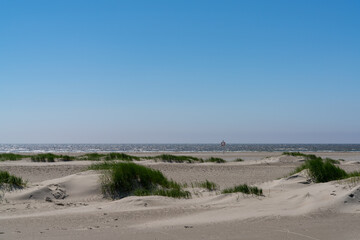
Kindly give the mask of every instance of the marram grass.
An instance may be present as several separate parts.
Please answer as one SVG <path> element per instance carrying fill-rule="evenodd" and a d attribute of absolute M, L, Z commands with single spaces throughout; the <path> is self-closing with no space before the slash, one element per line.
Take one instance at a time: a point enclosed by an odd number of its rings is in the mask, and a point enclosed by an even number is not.
<path fill-rule="evenodd" d="M 12 187 L 22 187 L 26 185 L 26 184 L 22 179 L 21 177 L 17 177 L 8 173 L 7 171 L 1 171 L 0 169 L 0 186 L 4 184 L 9 184 L 11 188 Z"/>
<path fill-rule="evenodd" d="M 105 160 L 119 160 L 128 161 L 132 161 L 134 160 L 139 161 L 140 159 L 139 157 L 133 156 L 123 153 L 110 153 L 106 155 L 105 156 Z"/>
<path fill-rule="evenodd" d="M 243 162 L 244 160 L 242 158 L 238 158 L 233 161 L 235 162 Z"/>
<path fill-rule="evenodd" d="M 263 193 L 262 189 L 255 186 L 249 186 L 246 184 L 241 184 L 243 185 L 238 185 L 231 188 L 229 188 L 225 189 L 221 192 L 225 194 L 232 193 L 240 192 L 246 194 L 251 194 L 259 196 L 262 196 L 263 194 Z"/>
<path fill-rule="evenodd" d="M 199 187 L 204 188 L 210 191 L 214 191 L 218 189 L 218 185 L 216 183 L 206 180 L 203 182 L 197 182 L 196 181 L 195 186 Z"/>
<path fill-rule="evenodd" d="M 221 163 L 226 163 L 226 161 L 225 160 L 221 158 L 212 157 L 204 161 L 206 162 Z"/>
<path fill-rule="evenodd" d="M 202 162 L 204 161 L 200 158 L 198 158 L 190 156 L 182 156 L 167 154 L 161 154 L 163 155 L 159 155 L 151 158 L 154 158 L 152 159 L 159 160 L 164 162 L 168 162 L 173 163 L 171 162 L 180 163 L 191 163 L 198 162 Z"/>
<path fill-rule="evenodd" d="M 104 162 L 104 163 L 92 165 L 89 169 L 100 170 L 106 170 L 105 174 L 102 180 L 102 191 L 105 196 L 115 199 L 133 195 L 141 196 L 150 195 L 158 195 L 176 198 L 190 198 L 191 196 L 190 192 L 183 190 L 180 184 L 166 178 L 160 171 L 132 163 L 124 163 L 126 162 L 114 163 Z"/>
<path fill-rule="evenodd" d="M 301 156 L 305 157 L 306 161 L 292 172 L 291 175 L 301 171 L 307 168 L 310 178 L 315 182 L 326 182 L 360 176 L 360 172 L 353 172 L 347 173 L 346 171 L 335 165 L 339 163 L 338 161 L 329 158 L 323 159 L 314 155 L 301 154 Z"/>
<path fill-rule="evenodd" d="M 0 156 L 0 161 L 14 161 L 23 159 L 27 157 L 28 156 L 18 154 L 10 153 L 1 153 Z"/>

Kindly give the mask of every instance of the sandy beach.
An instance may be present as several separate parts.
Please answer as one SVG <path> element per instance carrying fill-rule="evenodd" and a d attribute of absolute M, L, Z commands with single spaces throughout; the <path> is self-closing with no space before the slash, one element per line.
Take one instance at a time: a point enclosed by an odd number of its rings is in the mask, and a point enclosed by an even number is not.
<path fill-rule="evenodd" d="M 192 194 L 192 199 L 176 199 L 159 196 L 131 196 L 116 200 L 105 199 L 101 192 L 101 172 L 86 169 L 95 162 L 85 161 L 78 161 L 47 163 L 41 163 L 24 160 L 0 162 L 0 169 L 19 176 L 28 181 L 27 187 L 21 190 L 3 191 L 0 207 L 0 239 L 88 239 L 237 239 L 360 239 L 358 224 L 360 220 L 360 181 L 349 181 L 345 180 L 322 183 L 307 183 L 307 175 L 299 174 L 289 177 L 289 173 L 302 163 L 299 157 L 284 156 L 276 152 L 250 152 L 208 153 L 173 153 L 177 155 L 189 155 L 203 158 L 212 157 L 223 157 L 228 163 L 167 163 L 144 160 L 137 163 L 160 171 L 167 177 L 183 184 L 187 183 Z M 219 191 L 211 191 L 191 186 L 192 183 L 207 180 L 214 181 L 222 189 L 245 183 L 263 188 L 264 196 L 255 196 L 239 193 L 223 194 Z M 339 166 L 347 171 L 360 171 L 360 153 L 352 152 L 315 153 L 319 156 L 345 160 Z M 134 153 L 133 155 L 142 156 L 156 155 L 160 153 Z M 237 158 L 243 158 L 244 162 L 231 162 Z"/>
<path fill-rule="evenodd" d="M 0 1 L 0 8 L 0 222 L 0 240 L 264 240 L 360 240 L 360 110 L 360 67 L 360 1 L 235 1 Z"/>

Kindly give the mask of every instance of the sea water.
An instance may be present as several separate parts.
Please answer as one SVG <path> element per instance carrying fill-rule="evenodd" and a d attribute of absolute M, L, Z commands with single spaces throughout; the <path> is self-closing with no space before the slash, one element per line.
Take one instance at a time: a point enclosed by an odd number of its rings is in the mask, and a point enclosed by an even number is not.
<path fill-rule="evenodd" d="M 360 144 L 227 144 L 224 148 L 218 142 L 213 144 L 0 144 L 0 152 L 17 153 L 34 153 L 57 152 L 85 152 L 83 153 L 90 152 L 217 152 L 221 151 L 236 152 L 282 152 L 286 151 L 317 152 L 360 152 Z"/>

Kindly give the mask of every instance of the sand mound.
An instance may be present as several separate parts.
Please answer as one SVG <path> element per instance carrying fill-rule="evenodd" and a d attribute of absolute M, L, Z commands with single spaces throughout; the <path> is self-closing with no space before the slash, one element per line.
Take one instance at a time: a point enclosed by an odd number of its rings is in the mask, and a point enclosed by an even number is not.
<path fill-rule="evenodd" d="M 226 195 L 208 196 L 200 198 L 194 199 L 188 201 L 188 207 L 191 205 L 194 209 L 194 213 L 183 216 L 175 216 L 157 221 L 150 221 L 145 224 L 137 225 L 134 227 L 142 228 L 187 225 L 194 225 L 225 222 L 229 221 L 242 220 L 261 217 L 288 216 L 301 216 L 314 213 L 326 211 L 339 212 L 354 212 L 359 211 L 360 207 L 360 182 L 350 188 L 346 182 L 336 181 L 325 183 L 312 183 L 308 178 L 305 170 L 289 177 L 265 183 L 259 186 L 263 188 L 265 196 L 259 197 L 237 193 Z M 206 211 L 199 211 L 204 206 L 208 206 Z M 173 205 L 179 207 L 179 203 Z"/>
<path fill-rule="evenodd" d="M 280 156 L 272 157 L 264 159 L 266 161 L 270 163 L 296 163 L 303 162 L 305 159 L 303 157 L 293 156 L 284 155 Z"/>
<path fill-rule="evenodd" d="M 96 199 L 102 198 L 100 182 L 99 178 L 100 174 L 94 171 L 87 171 L 60 178 L 44 181 L 36 184 L 20 191 L 16 191 L 7 193 L 6 198 L 10 200 L 18 201 L 31 200 L 39 200 L 52 201 L 57 200 L 80 201 L 86 201 L 84 202 L 92 201 Z"/>
<path fill-rule="evenodd" d="M 117 239 L 120 235 L 124 239 L 198 239 L 202 238 L 215 239 L 232 239 L 239 234 L 247 239 L 358 239 L 357 224 L 360 217 L 360 191 L 360 180 L 350 179 L 325 183 L 314 183 L 310 181 L 305 171 L 284 178 L 276 179 L 286 175 L 296 167 L 301 158 L 289 156 L 275 156 L 258 161 L 270 161 L 270 164 L 229 163 L 223 164 L 190 164 L 144 163 L 165 173 L 167 177 L 183 183 L 191 183 L 207 179 L 219 184 L 221 189 L 244 183 L 257 186 L 263 189 L 264 196 L 259 197 L 240 193 L 222 194 L 218 191 L 210 192 L 204 189 L 188 187 L 193 194 L 191 199 L 176 199 L 159 196 L 131 196 L 116 200 L 104 199 L 101 193 L 100 172 L 90 171 L 73 174 L 73 169 L 68 169 L 70 165 L 56 165 L 53 169 L 46 165 L 28 165 L 32 168 L 15 168 L 24 172 L 36 167 L 39 173 L 43 172 L 55 178 L 30 185 L 25 189 L 7 192 L 0 205 L 0 232 L 5 239 L 44 239 Z M 61 177 L 55 174 L 59 169 L 72 175 Z M 354 172 L 359 165 L 344 165 Z M 173 238 L 170 234 L 175 234 Z"/>

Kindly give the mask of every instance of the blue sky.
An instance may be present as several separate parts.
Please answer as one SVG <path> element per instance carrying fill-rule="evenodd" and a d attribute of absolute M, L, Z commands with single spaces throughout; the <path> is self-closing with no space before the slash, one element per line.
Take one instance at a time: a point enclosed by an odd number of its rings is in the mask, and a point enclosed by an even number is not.
<path fill-rule="evenodd" d="M 223 139 L 233 143 L 360 143 L 360 13 L 360 1 L 142 1 L 0 1 L 0 143 L 217 143 Z"/>

